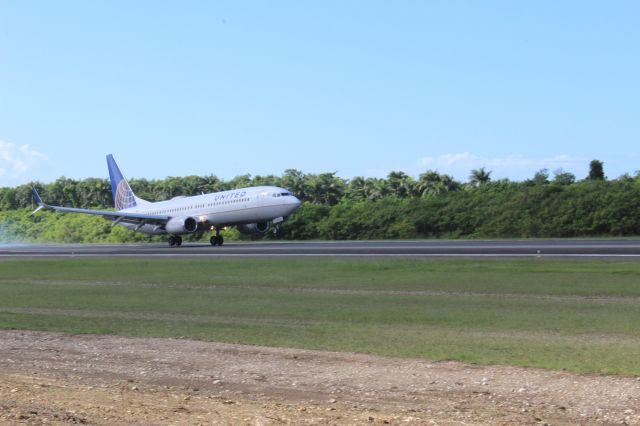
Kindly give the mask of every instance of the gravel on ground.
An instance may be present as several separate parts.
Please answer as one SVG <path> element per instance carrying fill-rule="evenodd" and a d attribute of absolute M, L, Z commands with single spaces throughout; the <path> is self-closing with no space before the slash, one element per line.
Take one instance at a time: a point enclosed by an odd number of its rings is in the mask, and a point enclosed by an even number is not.
<path fill-rule="evenodd" d="M 0 331 L 0 424 L 230 424 L 540 424 L 640 424 L 640 378 L 584 374 L 509 366 L 484 366 L 453 362 L 430 362 L 426 360 L 391 358 L 360 354 L 264 347 L 174 339 L 138 338 L 12 330 Z"/>

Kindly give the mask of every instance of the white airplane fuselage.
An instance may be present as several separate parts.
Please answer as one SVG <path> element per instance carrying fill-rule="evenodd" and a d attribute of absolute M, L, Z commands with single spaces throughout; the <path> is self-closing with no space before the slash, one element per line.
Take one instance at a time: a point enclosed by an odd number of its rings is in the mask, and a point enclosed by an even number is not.
<path fill-rule="evenodd" d="M 182 219 L 192 218 L 197 221 L 199 231 L 209 230 L 229 226 L 272 221 L 276 223 L 284 220 L 299 207 L 300 201 L 287 190 L 283 188 L 272 186 L 259 186 L 206 194 L 196 196 L 178 197 L 169 200 L 158 202 L 141 202 L 137 206 L 122 210 L 121 213 L 128 213 L 170 216 L 178 222 Z M 120 223 L 121 225 L 133 230 L 147 234 L 182 234 L 182 232 L 173 232 L 169 229 L 152 224 L 137 225 L 130 223 Z"/>

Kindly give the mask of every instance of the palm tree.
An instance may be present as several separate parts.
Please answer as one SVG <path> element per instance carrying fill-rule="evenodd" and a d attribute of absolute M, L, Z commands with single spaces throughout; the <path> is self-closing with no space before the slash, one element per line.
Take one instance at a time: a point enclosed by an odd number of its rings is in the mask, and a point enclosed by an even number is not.
<path fill-rule="evenodd" d="M 210 174 L 211 175 L 201 177 L 198 186 L 198 191 L 206 193 L 216 192 L 220 190 L 221 181 L 217 176 Z"/>
<path fill-rule="evenodd" d="M 451 176 L 447 174 L 442 174 L 441 177 L 442 189 L 443 187 L 444 192 L 449 192 L 456 191 L 460 190 L 461 186 L 462 185 Z"/>
<path fill-rule="evenodd" d="M 438 172 L 432 170 L 428 170 L 427 172 L 420 174 L 418 183 L 417 184 L 417 192 L 422 196 L 435 195 L 440 193 L 440 184 L 442 179 Z"/>
<path fill-rule="evenodd" d="M 417 185 L 417 192 L 419 196 L 428 196 L 437 195 L 453 191 L 456 191 L 460 189 L 460 185 L 452 176 L 445 174 L 441 175 L 435 171 L 429 169 L 428 171 L 420 175 Z"/>
<path fill-rule="evenodd" d="M 317 175 L 306 175 L 305 177 L 310 193 L 311 201 L 317 204 L 334 205 L 340 201 L 344 192 L 345 184 L 341 178 L 335 176 L 336 172 L 324 173 Z"/>
<path fill-rule="evenodd" d="M 303 201 L 310 201 L 309 192 L 306 180 L 305 179 L 305 175 L 302 171 L 295 169 L 286 169 L 281 180 L 282 186 L 288 189 L 298 198 Z"/>
<path fill-rule="evenodd" d="M 473 186 L 480 186 L 490 182 L 491 178 L 490 176 L 492 172 L 486 170 L 484 166 L 482 168 L 476 169 L 471 170 L 470 178 L 469 183 Z"/>
<path fill-rule="evenodd" d="M 366 180 L 362 176 L 357 176 L 349 181 L 348 186 L 346 190 L 346 193 L 349 199 L 358 201 L 363 200 L 367 197 L 365 192 Z"/>
<path fill-rule="evenodd" d="M 363 190 L 366 195 L 367 199 L 372 200 L 377 200 L 385 197 L 386 196 L 390 195 L 389 188 L 385 179 L 377 178 L 367 178 L 364 186 Z"/>
<path fill-rule="evenodd" d="M 391 193 L 398 197 L 407 197 L 411 195 L 414 189 L 415 184 L 412 178 L 403 172 L 399 171 L 393 171 L 389 173 L 387 178 L 388 186 Z"/>

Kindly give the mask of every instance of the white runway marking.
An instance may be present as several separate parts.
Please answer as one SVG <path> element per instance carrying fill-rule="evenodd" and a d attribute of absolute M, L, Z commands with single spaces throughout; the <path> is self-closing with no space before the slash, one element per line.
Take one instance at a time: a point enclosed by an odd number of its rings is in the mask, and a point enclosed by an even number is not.
<path fill-rule="evenodd" d="M 515 253 L 511 254 L 505 253 L 498 253 L 494 254 L 486 253 L 438 253 L 434 254 L 430 253 L 373 253 L 369 254 L 357 253 L 237 253 L 155 253 L 125 254 L 77 253 L 59 254 L 61 253 L 47 254 L 34 254 L 26 253 L 24 254 L 0 254 L 0 258 L 49 258 L 68 257 L 72 258 L 77 257 L 124 257 L 128 258 L 133 257 L 181 257 L 185 258 L 192 257 L 400 257 L 456 257 L 467 258 L 472 257 L 489 258 L 493 257 L 500 258 L 518 257 L 559 258 L 567 258 L 571 257 L 586 258 L 640 258 L 640 254 L 583 254 L 579 253 L 573 254 L 569 253 L 557 254 L 541 254 L 533 253 L 529 254 Z"/>
<path fill-rule="evenodd" d="M 260 257 L 269 258 L 284 257 L 291 258 L 316 257 L 355 258 L 360 257 L 383 258 L 530 258 L 610 258 L 633 259 L 640 258 L 640 240 L 501 240 L 492 241 L 428 240 L 421 241 L 321 242 L 291 242 L 231 243 L 222 247 L 212 247 L 206 244 L 188 243 L 179 248 L 172 248 L 158 244 L 124 244 L 120 245 L 80 244 L 36 244 L 4 245 L 0 246 L 0 258 L 32 258 L 107 257 L 120 258 L 124 257 L 167 258 L 207 258 Z"/>

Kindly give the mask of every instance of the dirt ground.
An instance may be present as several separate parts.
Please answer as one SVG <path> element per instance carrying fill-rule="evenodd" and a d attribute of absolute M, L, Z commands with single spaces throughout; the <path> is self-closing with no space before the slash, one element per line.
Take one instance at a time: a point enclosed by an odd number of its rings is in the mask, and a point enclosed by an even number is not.
<path fill-rule="evenodd" d="M 460 363 L 388 358 L 358 354 L 272 348 L 171 339 L 154 339 L 23 331 L 0 331 L 0 424 L 7 424 L 228 424 L 276 425 L 283 424 L 640 424 L 640 379 L 627 377 L 587 375 L 505 366 L 479 366 Z"/>

